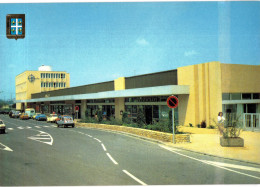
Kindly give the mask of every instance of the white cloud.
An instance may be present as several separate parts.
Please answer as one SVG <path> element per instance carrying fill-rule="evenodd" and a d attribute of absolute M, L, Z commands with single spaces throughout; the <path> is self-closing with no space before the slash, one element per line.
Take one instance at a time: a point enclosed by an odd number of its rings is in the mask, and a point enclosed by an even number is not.
<path fill-rule="evenodd" d="M 149 45 L 149 42 L 147 41 L 143 38 L 140 38 L 136 40 L 136 42 L 138 45 L 145 46 Z"/>
<path fill-rule="evenodd" d="M 187 56 L 193 56 L 197 54 L 199 54 L 194 50 L 190 50 L 192 51 L 185 51 L 184 55 Z"/>

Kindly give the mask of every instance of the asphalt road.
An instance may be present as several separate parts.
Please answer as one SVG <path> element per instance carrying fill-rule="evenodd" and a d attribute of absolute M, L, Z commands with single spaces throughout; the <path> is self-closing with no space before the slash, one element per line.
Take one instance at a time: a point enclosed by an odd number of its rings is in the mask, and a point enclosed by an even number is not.
<path fill-rule="evenodd" d="M 173 148 L 157 143 L 124 134 L 101 130 L 86 128 L 57 128 L 55 124 L 41 121 L 27 120 L 11 119 L 6 115 L 0 115 L 0 119 L 4 120 L 7 130 L 7 134 L 0 134 L 0 186 L 46 186 L 68 185 L 73 186 L 82 185 L 86 186 L 93 185 L 164 185 L 187 184 L 260 184 L 260 167 L 259 165 L 225 159 L 205 155 Z"/>

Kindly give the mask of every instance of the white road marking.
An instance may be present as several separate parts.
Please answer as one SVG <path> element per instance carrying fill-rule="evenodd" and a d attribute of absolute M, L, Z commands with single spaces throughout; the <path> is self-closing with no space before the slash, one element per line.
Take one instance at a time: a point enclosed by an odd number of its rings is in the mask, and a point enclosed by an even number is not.
<path fill-rule="evenodd" d="M 45 127 L 50 127 L 48 126 L 42 126 Z"/>
<path fill-rule="evenodd" d="M 36 126 L 34 127 L 39 128 L 40 128 L 42 127 Z"/>
<path fill-rule="evenodd" d="M 137 178 L 126 170 L 122 170 L 122 171 L 133 179 L 137 182 L 142 185 L 148 185 L 142 181 L 141 180 Z"/>
<path fill-rule="evenodd" d="M 79 132 L 77 133 L 83 134 L 85 133 Z"/>
<path fill-rule="evenodd" d="M 258 177 L 251 175 L 245 173 L 239 172 L 238 171 L 227 168 L 214 164 L 208 162 L 203 160 L 200 160 L 196 158 L 188 156 L 172 150 L 168 149 L 166 149 L 176 154 L 180 155 L 184 157 L 186 157 L 190 159 L 196 160 L 197 161 L 210 165 L 226 170 L 236 173 L 250 177 L 258 179 L 260 179 L 260 177 Z M 165 146 L 159 145 L 160 147 L 165 148 Z"/>
<path fill-rule="evenodd" d="M 104 144 L 101 144 L 103 148 L 104 151 L 107 151 L 106 146 L 105 148 Z"/>
<path fill-rule="evenodd" d="M 57 127 L 57 125 L 50 125 L 53 127 Z"/>
<path fill-rule="evenodd" d="M 37 131 L 41 133 L 34 136 L 28 137 L 30 139 L 43 143 L 51 145 L 53 144 L 53 139 L 51 135 L 47 133 L 42 131 Z M 41 141 L 43 140 L 49 140 L 47 141 Z M 48 135 L 48 138 L 43 138 L 46 137 L 47 137 Z"/>
<path fill-rule="evenodd" d="M 226 163 L 218 162 L 203 160 L 201 160 L 215 165 L 226 167 L 233 168 L 234 168 L 238 169 L 251 171 L 260 172 L 260 168 L 251 167 L 239 165 L 230 164 Z"/>
<path fill-rule="evenodd" d="M 22 127 L 16 127 L 19 129 L 25 129 Z"/>
<path fill-rule="evenodd" d="M 178 149 L 172 148 L 165 146 L 161 145 L 159 146 L 170 151 L 181 151 Z"/>
<path fill-rule="evenodd" d="M 28 126 L 25 128 L 29 129 L 33 128 Z"/>
<path fill-rule="evenodd" d="M 93 136 L 86 134 L 88 136 L 92 138 Z"/>
<path fill-rule="evenodd" d="M 0 145 L 1 145 L 5 148 L 0 148 L 1 149 L 7 151 L 11 151 L 12 153 L 13 150 L 7 146 L 3 144 L 0 143 Z"/>
<path fill-rule="evenodd" d="M 109 153 L 106 153 L 107 155 L 110 159 L 115 165 L 119 165 L 118 164 Z"/>
<path fill-rule="evenodd" d="M 101 143 L 101 140 L 100 140 L 96 138 L 93 138 L 96 140 Z"/>
<path fill-rule="evenodd" d="M 12 128 L 6 128 L 9 130 L 15 130 Z"/>

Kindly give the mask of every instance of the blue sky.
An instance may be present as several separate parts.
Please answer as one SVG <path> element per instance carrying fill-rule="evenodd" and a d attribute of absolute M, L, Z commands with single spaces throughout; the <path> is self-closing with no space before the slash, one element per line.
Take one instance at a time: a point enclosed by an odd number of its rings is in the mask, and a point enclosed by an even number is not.
<path fill-rule="evenodd" d="M 220 2 L 167 2 L 95 3 L 68 3 L 0 4 L 0 91 L 4 91 L 0 95 L 0 99 L 9 99 L 15 96 L 15 76 L 27 70 L 36 70 L 43 64 L 52 66 L 53 71 L 66 71 L 70 74 L 71 86 L 76 86 L 113 80 L 122 76 L 131 76 L 173 69 L 184 66 L 214 61 L 219 61 L 223 63 L 260 65 L 260 2 Z M 26 14 L 26 34 L 25 39 L 12 40 L 6 38 L 6 14 Z"/>

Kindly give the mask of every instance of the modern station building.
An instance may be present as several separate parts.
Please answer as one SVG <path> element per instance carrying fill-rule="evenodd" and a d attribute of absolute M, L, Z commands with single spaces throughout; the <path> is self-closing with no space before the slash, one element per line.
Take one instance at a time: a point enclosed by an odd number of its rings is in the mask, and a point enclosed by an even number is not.
<path fill-rule="evenodd" d="M 129 117 L 135 122 L 138 108 L 142 108 L 148 125 L 156 121 L 168 118 L 169 113 L 169 109 L 166 103 L 167 98 L 172 95 L 178 96 L 179 102 L 178 108 L 174 109 L 176 119 L 179 125 L 191 125 L 195 126 L 205 120 L 207 126 L 214 125 L 214 120 L 216 121 L 219 112 L 228 113 L 234 113 L 241 117 L 244 123 L 245 127 L 252 129 L 260 129 L 260 65 L 247 65 L 225 64 L 218 62 L 211 62 L 183 67 L 167 71 L 129 77 L 121 77 L 111 81 L 51 91 L 45 88 L 37 92 L 33 92 L 24 99 L 17 97 L 17 103 L 23 106 L 32 107 L 45 113 L 50 113 L 54 111 L 61 114 L 71 114 L 75 111 L 75 107 L 79 108 L 79 118 L 84 118 L 86 111 L 90 116 L 94 116 L 96 109 L 102 110 L 104 116 L 114 117 L 121 120 L 123 111 L 128 112 Z M 43 83 L 46 78 L 41 78 L 39 82 Z M 20 82 L 20 78 L 18 74 L 16 82 Z"/>
<path fill-rule="evenodd" d="M 16 92 L 16 100 L 30 100 L 32 94 L 36 93 L 49 91 L 67 88 L 70 87 L 70 77 L 69 73 L 57 71 L 52 71 L 52 68 L 49 66 L 45 66 L 43 65 L 38 68 L 38 71 L 26 71 L 16 76 L 15 80 Z M 19 110 L 23 110 L 28 107 L 27 106 L 27 102 L 19 102 L 21 103 L 16 103 L 16 109 Z M 38 111 L 41 108 L 37 108 Z"/>

